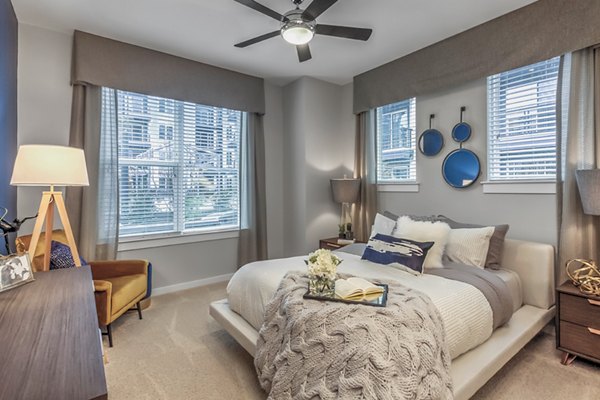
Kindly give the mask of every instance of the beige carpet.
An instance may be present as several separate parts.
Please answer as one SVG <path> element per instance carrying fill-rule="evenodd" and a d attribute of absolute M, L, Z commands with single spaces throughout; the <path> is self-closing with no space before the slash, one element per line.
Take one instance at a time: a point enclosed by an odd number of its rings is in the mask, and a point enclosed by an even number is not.
<path fill-rule="evenodd" d="M 256 379 L 252 359 L 208 314 L 209 302 L 225 297 L 225 284 L 218 284 L 153 298 L 153 305 L 144 312 L 144 319 L 140 321 L 133 312 L 124 316 L 113 325 L 114 347 L 109 349 L 105 340 L 109 363 L 106 368 L 110 400 L 165 399 L 265 399 L 265 395 L 261 390 Z M 562 366 L 559 361 L 560 354 L 554 349 L 554 336 L 544 333 L 537 337 L 476 394 L 475 399 L 554 399 L 569 400 L 600 399 L 600 367 L 578 360 L 569 367 Z"/>

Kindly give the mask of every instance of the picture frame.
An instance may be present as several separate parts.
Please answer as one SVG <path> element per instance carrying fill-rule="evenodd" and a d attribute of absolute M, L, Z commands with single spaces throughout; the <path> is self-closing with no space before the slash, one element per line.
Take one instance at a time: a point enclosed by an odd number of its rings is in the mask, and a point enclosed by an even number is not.
<path fill-rule="evenodd" d="M 19 254 L 15 254 L 7 256 L 0 256 L 0 292 L 6 291 L 33 281 L 34 279 L 32 268 L 28 253 Z"/>

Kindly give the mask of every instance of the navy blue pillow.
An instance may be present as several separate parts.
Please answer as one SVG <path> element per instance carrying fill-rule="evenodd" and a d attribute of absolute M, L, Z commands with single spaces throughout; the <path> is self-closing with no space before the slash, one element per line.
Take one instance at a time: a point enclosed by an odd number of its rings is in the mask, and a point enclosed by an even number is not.
<path fill-rule="evenodd" d="M 370 239 L 362 256 L 362 259 L 376 263 L 400 268 L 408 271 L 408 272 L 421 274 L 423 271 L 423 263 L 428 252 L 434 244 L 434 242 L 419 242 L 415 241 L 382 234 L 376 234 Z"/>
<path fill-rule="evenodd" d="M 75 267 L 75 265 L 71 251 L 68 245 L 55 241 L 51 241 L 50 266 L 50 270 L 52 270 Z M 87 263 L 81 256 L 80 259 L 81 265 L 86 265 Z"/>

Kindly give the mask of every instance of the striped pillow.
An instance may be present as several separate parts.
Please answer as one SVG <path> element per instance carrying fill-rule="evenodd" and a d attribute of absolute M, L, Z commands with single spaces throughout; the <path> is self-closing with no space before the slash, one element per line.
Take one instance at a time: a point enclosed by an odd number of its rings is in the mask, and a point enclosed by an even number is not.
<path fill-rule="evenodd" d="M 361 259 L 376 263 L 386 265 L 404 270 L 413 274 L 421 274 L 423 271 L 423 266 L 427 253 L 434 243 L 430 242 L 423 243 L 410 240 L 382 234 L 375 234 L 369 241 Z"/>
<path fill-rule="evenodd" d="M 487 255 L 490 244 L 490 240 L 496 228 L 492 227 L 451 229 L 448 238 L 445 250 L 445 255 L 449 261 L 458 262 L 467 265 L 481 268 L 485 267 Z"/>

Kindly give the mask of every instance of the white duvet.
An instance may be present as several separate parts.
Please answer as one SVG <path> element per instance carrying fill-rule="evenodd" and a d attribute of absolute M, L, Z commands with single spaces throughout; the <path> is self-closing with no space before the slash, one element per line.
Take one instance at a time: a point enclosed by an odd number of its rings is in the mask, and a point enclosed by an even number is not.
<path fill-rule="evenodd" d="M 416 276 L 400 270 L 363 260 L 358 256 L 346 253 L 336 253 L 344 260 L 338 268 L 338 272 L 369 278 L 394 280 L 428 295 L 441 314 L 451 357 L 453 359 L 484 342 L 491 336 L 493 329 L 493 317 L 492 310 L 484 295 L 477 288 L 465 283 L 427 274 Z M 277 289 L 280 281 L 288 271 L 306 271 L 305 256 L 256 262 L 246 265 L 236 272 L 230 281 L 227 288 L 229 307 L 241 316 L 257 330 L 262 326 L 266 306 Z"/>

